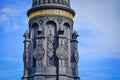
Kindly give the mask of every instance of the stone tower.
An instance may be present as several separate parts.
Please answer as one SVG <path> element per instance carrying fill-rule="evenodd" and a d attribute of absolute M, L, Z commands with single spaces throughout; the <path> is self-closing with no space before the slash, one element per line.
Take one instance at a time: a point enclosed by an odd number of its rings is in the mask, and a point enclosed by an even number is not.
<path fill-rule="evenodd" d="M 23 36 L 25 37 L 24 44 L 24 52 L 23 56 L 24 66 L 24 74 L 22 80 L 80 80 L 79 76 L 78 75 L 78 62 L 79 58 L 78 51 L 78 46 L 77 48 L 78 41 L 77 39 L 78 35 L 76 31 L 73 31 L 73 19 L 75 15 L 75 13 L 73 9 L 71 9 L 70 4 L 70 0 L 33 0 L 32 7 L 32 8 L 28 10 L 27 14 L 29 18 L 29 31 L 26 31 Z"/>

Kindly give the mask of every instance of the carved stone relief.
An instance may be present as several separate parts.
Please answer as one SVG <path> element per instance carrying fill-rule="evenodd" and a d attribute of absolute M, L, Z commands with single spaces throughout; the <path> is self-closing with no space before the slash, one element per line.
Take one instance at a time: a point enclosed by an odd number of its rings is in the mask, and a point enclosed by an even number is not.
<path fill-rule="evenodd" d="M 66 51 L 64 46 L 62 44 L 61 46 L 57 48 L 56 53 L 56 55 L 59 59 L 64 60 L 68 58 L 67 53 L 67 51 Z"/>
<path fill-rule="evenodd" d="M 68 39 L 65 39 L 65 47 L 67 51 L 68 49 Z"/>
<path fill-rule="evenodd" d="M 48 57 L 52 57 L 54 52 L 53 46 L 54 36 L 51 34 L 49 34 L 47 38 L 47 49 Z"/>
<path fill-rule="evenodd" d="M 27 76 L 23 76 L 23 80 L 57 80 L 55 79 L 65 80 L 69 79 L 70 80 L 79 80 L 79 77 L 76 76 L 78 70 L 77 64 L 79 59 L 78 50 L 75 48 L 78 47 L 74 45 L 74 41 L 72 42 L 73 25 L 74 9 L 73 11 L 71 7 L 70 9 L 70 0 L 33 0 L 33 4 L 31 10 L 30 8 L 27 14 L 29 18 L 29 33 L 31 33 L 27 36 L 29 37 L 31 41 L 29 43 L 28 50 L 24 50 L 25 54 L 23 55 L 24 61 L 25 74 L 29 75 Z M 65 7 L 67 7 L 65 9 L 61 9 Z M 65 24 L 67 23 L 68 25 L 66 26 Z M 58 31 L 61 30 L 61 32 Z"/>
<path fill-rule="evenodd" d="M 61 24 L 63 20 L 63 17 L 58 17 L 57 20 L 59 24 Z"/>
<path fill-rule="evenodd" d="M 45 52 L 43 48 L 39 46 L 35 48 L 33 55 L 35 59 L 39 60 L 43 59 L 43 58 L 45 54 Z"/>
<path fill-rule="evenodd" d="M 48 66 L 53 65 L 54 65 L 54 43 L 55 31 L 55 27 L 56 27 L 54 22 L 50 21 L 49 22 L 48 21 L 46 25 L 47 29 L 46 27 L 47 40 L 47 65 L 50 65 Z"/>
<path fill-rule="evenodd" d="M 34 18 L 29 21 L 30 23 L 30 25 L 33 25 L 31 24 L 37 20 L 35 19 L 37 19 L 40 26 L 44 24 L 49 21 L 55 21 L 56 25 L 58 23 L 61 27 L 63 24 L 62 23 L 68 22 L 71 27 L 73 23 L 74 22 L 70 19 L 62 16 L 57 16 L 53 15 L 55 16 L 44 16 L 40 17 L 42 16 Z M 58 27 L 59 29 L 59 26 Z"/>
<path fill-rule="evenodd" d="M 59 61 L 59 66 L 63 67 L 67 67 L 68 65 L 68 52 L 67 52 L 65 47 L 62 43 L 60 46 L 60 48 L 59 46 L 56 50 L 56 56 L 58 57 Z"/>
<path fill-rule="evenodd" d="M 66 22 L 63 24 L 64 32 L 65 30 L 64 34 L 66 38 L 65 41 L 65 47 L 67 51 L 69 50 L 69 46 L 67 45 L 69 45 L 70 35 L 70 26 L 67 21 L 67 24 Z"/>

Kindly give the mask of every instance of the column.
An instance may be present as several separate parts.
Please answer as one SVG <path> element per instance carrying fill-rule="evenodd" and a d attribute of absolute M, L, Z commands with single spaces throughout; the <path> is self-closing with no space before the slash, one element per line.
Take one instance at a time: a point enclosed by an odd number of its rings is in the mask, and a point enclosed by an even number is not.
<path fill-rule="evenodd" d="M 45 0 L 40 0 L 40 4 L 43 4 L 43 1 Z"/>
<path fill-rule="evenodd" d="M 50 0 L 47 2 L 52 3 L 53 3 L 53 0 Z"/>

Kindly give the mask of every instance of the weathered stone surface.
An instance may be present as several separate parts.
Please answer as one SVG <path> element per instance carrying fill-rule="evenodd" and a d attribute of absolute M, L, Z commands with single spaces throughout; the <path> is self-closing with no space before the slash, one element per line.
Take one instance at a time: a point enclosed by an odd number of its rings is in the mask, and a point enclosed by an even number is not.
<path fill-rule="evenodd" d="M 37 49 L 35 49 L 33 54 L 34 58 L 38 60 L 44 58 L 45 52 L 43 48 L 39 46 L 37 47 L 35 48 Z"/>
<path fill-rule="evenodd" d="M 68 58 L 67 54 L 68 54 L 64 47 L 60 46 L 60 47 L 56 49 L 56 54 L 59 59 L 64 60 Z"/>
<path fill-rule="evenodd" d="M 29 31 L 26 31 L 24 35 L 25 39 L 24 44 L 24 52 L 23 56 L 24 66 L 24 74 L 22 79 L 25 80 L 80 80 L 79 76 L 78 75 L 78 64 L 79 58 L 77 45 L 78 43 L 77 39 L 78 35 L 77 32 L 73 32 L 73 20 L 70 18 L 63 15 L 58 15 L 52 14 L 50 15 L 44 15 L 36 16 L 30 19 L 29 22 Z M 71 2 L 68 0 L 33 0 L 33 4 L 32 8 L 28 11 L 28 14 L 33 14 L 31 13 L 37 11 L 42 10 L 51 9 L 67 11 L 73 15 L 74 15 L 74 11 L 71 9 L 69 3 Z"/>

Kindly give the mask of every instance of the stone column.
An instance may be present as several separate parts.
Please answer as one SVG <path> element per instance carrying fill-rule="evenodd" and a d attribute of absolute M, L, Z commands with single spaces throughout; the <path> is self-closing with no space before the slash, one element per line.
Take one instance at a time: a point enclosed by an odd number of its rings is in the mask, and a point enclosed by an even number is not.
<path fill-rule="evenodd" d="M 72 40 L 73 44 L 74 47 L 72 55 L 73 53 L 72 57 L 73 56 L 72 58 L 75 60 L 72 60 L 72 65 L 73 75 L 77 77 L 78 77 L 78 63 L 79 59 L 78 46 L 78 42 L 77 37 L 79 36 L 77 32 L 75 30 L 72 36 Z"/>
<path fill-rule="evenodd" d="M 45 0 L 40 0 L 40 4 L 43 4 L 43 1 Z"/>
<path fill-rule="evenodd" d="M 62 0 L 58 0 L 58 3 L 61 4 L 62 4 L 63 1 Z"/>
<path fill-rule="evenodd" d="M 64 30 L 59 30 L 59 38 L 58 36 L 59 40 L 59 46 L 56 51 L 56 54 L 58 58 L 58 62 L 59 66 L 58 67 L 59 71 L 59 75 L 66 75 L 66 65 L 69 65 L 67 64 L 68 62 L 68 53 L 65 47 L 65 39 L 66 39 L 64 35 Z M 65 78 L 60 78 L 63 79 L 67 79 Z"/>
<path fill-rule="evenodd" d="M 35 4 L 39 5 L 40 4 L 39 0 L 37 0 L 37 3 Z"/>
<path fill-rule="evenodd" d="M 43 44 L 44 40 L 45 37 L 44 37 L 42 28 L 39 27 L 39 30 L 37 31 L 36 44 L 37 45 L 34 51 L 34 56 L 36 60 L 36 70 L 35 74 L 38 74 L 43 72 L 43 68 L 44 64 L 43 66 L 43 60 L 45 53 L 45 51 L 43 46 L 44 42 Z"/>
<path fill-rule="evenodd" d="M 66 0 L 63 0 L 63 3 L 61 4 L 65 5 L 66 4 Z"/>
<path fill-rule="evenodd" d="M 48 2 L 48 0 L 44 0 L 46 1 L 43 3 L 47 4 Z"/>
<path fill-rule="evenodd" d="M 29 75 L 29 45 L 31 40 L 29 38 L 29 33 L 30 32 L 26 31 L 23 36 L 25 37 L 24 44 L 24 52 L 23 56 L 24 66 L 24 71 L 23 80 L 28 80 L 26 79 Z"/>
<path fill-rule="evenodd" d="M 54 3 L 58 3 L 58 0 L 54 0 Z"/>
<path fill-rule="evenodd" d="M 33 0 L 33 4 L 31 5 L 35 6 L 37 2 L 37 0 Z"/>
<path fill-rule="evenodd" d="M 53 0 L 49 0 L 49 3 L 53 3 Z"/>
<path fill-rule="evenodd" d="M 66 0 L 66 4 L 69 8 L 70 6 L 70 0 Z"/>

